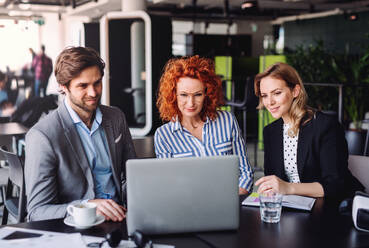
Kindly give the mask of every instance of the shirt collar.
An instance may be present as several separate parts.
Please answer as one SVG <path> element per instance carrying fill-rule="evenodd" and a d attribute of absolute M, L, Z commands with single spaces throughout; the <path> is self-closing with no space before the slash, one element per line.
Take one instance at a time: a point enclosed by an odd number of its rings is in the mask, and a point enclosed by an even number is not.
<path fill-rule="evenodd" d="M 174 120 L 175 121 L 170 121 L 170 125 L 172 133 L 176 132 L 177 131 L 183 131 L 183 128 L 179 120 L 178 116 L 176 116 Z M 207 125 L 208 124 L 210 119 L 209 118 L 207 115 L 204 125 Z"/>
<path fill-rule="evenodd" d="M 72 108 L 69 103 L 66 97 L 65 96 L 64 103 L 67 109 L 69 114 L 71 117 L 74 124 L 83 123 L 79 116 L 78 115 Z M 101 111 L 99 107 L 97 107 L 94 122 L 95 122 L 99 125 L 101 124 L 102 120 L 102 115 Z"/>
<path fill-rule="evenodd" d="M 174 133 L 176 131 L 180 131 L 184 130 L 182 128 L 182 126 L 179 120 L 178 116 L 176 116 L 173 122 L 172 120 L 170 123 L 171 127 L 171 131 Z"/>

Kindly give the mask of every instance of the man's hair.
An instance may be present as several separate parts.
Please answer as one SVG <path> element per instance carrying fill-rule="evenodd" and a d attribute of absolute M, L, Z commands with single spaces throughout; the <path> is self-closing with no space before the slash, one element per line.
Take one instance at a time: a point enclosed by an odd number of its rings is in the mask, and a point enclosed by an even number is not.
<path fill-rule="evenodd" d="M 41 45 L 41 48 L 42 52 L 45 52 L 45 45 Z"/>
<path fill-rule="evenodd" d="M 92 66 L 97 66 L 99 69 L 102 77 L 104 75 L 104 71 L 105 65 L 104 61 L 101 59 L 99 55 L 94 49 L 85 47 L 70 47 L 65 49 L 61 52 L 57 58 L 54 71 L 57 82 L 61 85 L 64 85 L 68 87 L 71 80 L 79 76 L 83 70 Z"/>
<path fill-rule="evenodd" d="M 4 74 L 1 70 L 0 73 L 0 82 L 5 81 L 6 81 L 6 74 Z"/>

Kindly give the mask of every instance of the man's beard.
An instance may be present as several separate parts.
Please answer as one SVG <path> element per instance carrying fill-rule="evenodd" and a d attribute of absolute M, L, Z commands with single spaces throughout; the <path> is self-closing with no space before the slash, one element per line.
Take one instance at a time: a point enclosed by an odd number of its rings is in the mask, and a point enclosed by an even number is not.
<path fill-rule="evenodd" d="M 87 100 L 82 100 L 82 102 L 76 101 L 72 96 L 70 99 L 72 103 L 80 109 L 86 112 L 94 112 L 101 103 L 101 96 L 99 96 L 98 99 L 97 104 L 92 106 L 84 103 L 87 102 Z M 91 99 L 90 97 L 89 99 Z M 96 99 L 95 97 L 94 99 Z"/>

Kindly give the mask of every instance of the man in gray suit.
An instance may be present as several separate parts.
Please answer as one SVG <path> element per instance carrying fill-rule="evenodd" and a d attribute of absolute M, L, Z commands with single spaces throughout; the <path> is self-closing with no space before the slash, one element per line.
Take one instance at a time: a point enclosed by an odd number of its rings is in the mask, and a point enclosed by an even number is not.
<path fill-rule="evenodd" d="M 38 122 L 26 135 L 26 150 L 25 173 L 28 219 L 32 221 L 47 219 L 62 218 L 66 217 L 66 209 L 69 204 L 92 202 L 97 204 L 97 213 L 104 216 L 106 220 L 122 221 L 125 216 L 125 209 L 122 205 L 123 199 L 124 168 L 127 159 L 136 158 L 132 140 L 124 114 L 117 108 L 100 105 L 100 99 L 102 91 L 102 80 L 105 64 L 94 49 L 79 47 L 66 48 L 58 57 L 55 67 L 55 75 L 59 85 L 61 93 L 66 97 L 56 110 Z"/>

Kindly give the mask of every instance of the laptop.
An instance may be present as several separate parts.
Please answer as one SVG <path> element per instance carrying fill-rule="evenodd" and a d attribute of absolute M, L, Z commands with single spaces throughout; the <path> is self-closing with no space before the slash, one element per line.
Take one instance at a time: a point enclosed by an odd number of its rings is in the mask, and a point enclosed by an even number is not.
<path fill-rule="evenodd" d="M 162 234 L 207 231 L 238 229 L 239 225 L 239 198 L 238 194 L 239 160 L 238 156 L 230 156 L 201 157 L 157 159 L 142 159 L 128 160 L 126 165 L 127 177 L 127 222 L 128 236 L 137 230 L 147 234 Z"/>

